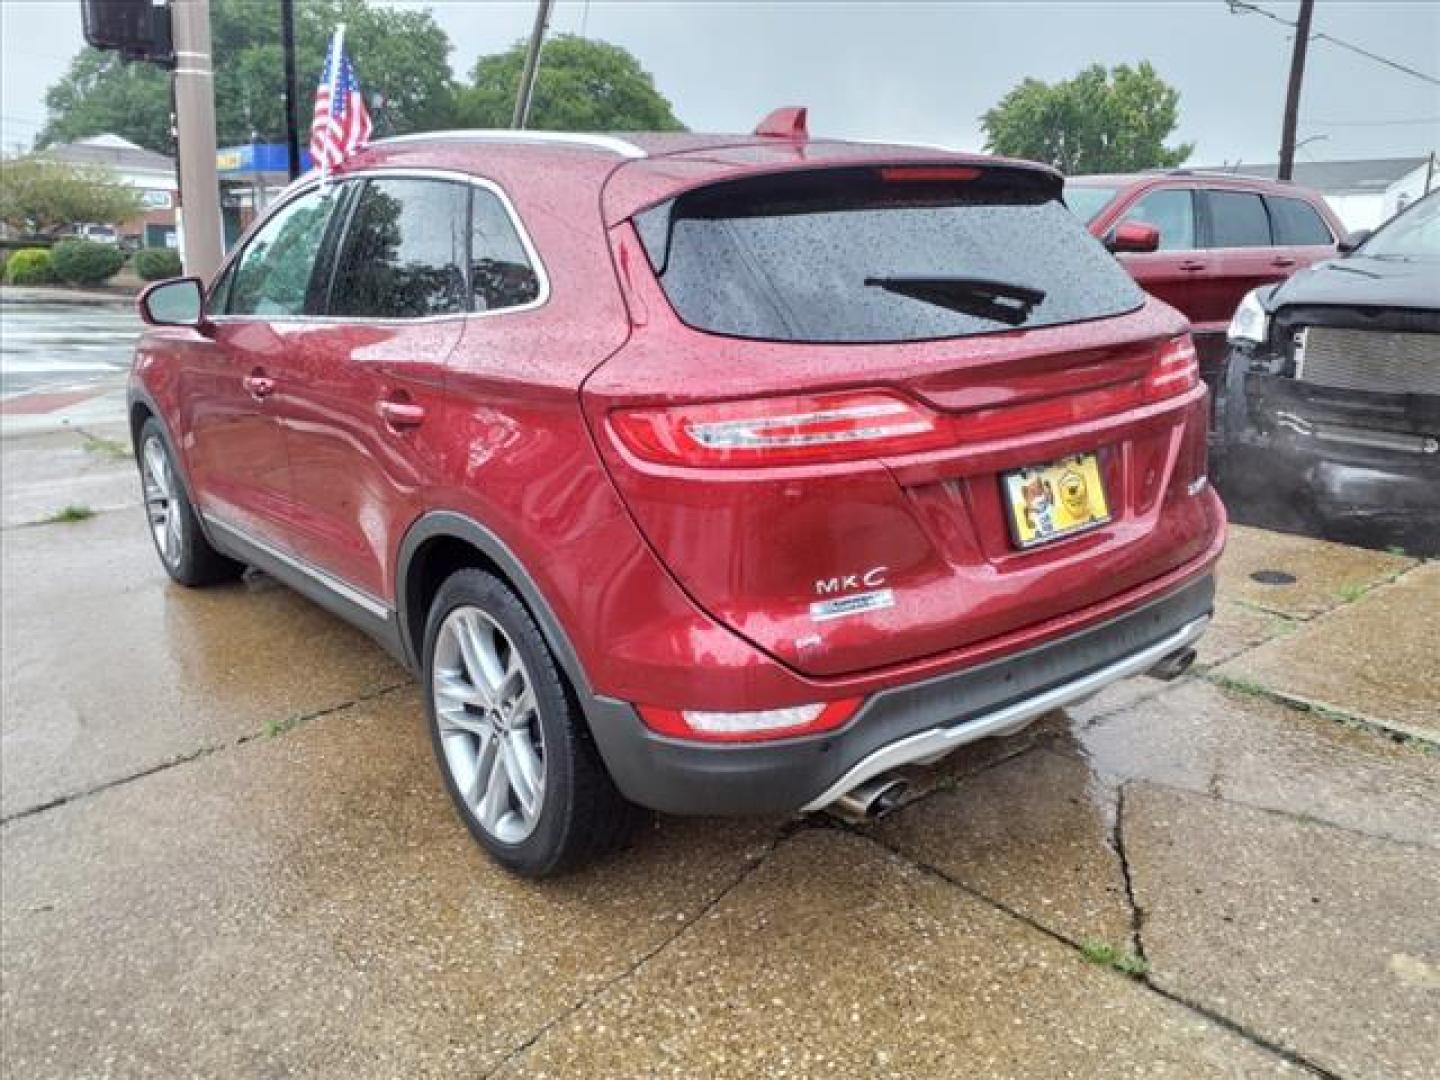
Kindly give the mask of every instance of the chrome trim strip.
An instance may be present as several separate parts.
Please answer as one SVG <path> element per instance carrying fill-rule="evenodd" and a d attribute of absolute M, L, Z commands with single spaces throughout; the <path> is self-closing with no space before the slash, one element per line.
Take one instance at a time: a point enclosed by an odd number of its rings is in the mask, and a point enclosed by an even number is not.
<path fill-rule="evenodd" d="M 623 157 L 635 159 L 648 157 L 647 152 L 631 142 L 614 136 L 586 133 L 498 129 L 462 129 L 408 134 L 371 141 L 370 146 L 387 146 L 428 141 L 470 141 L 574 145 L 609 151 Z"/>
<path fill-rule="evenodd" d="M 224 521 L 208 513 L 201 513 L 208 526 L 218 529 L 282 562 L 316 581 L 349 602 L 378 618 L 388 621 L 392 616 L 393 610 L 381 600 L 290 553 L 285 551 L 245 530 Z"/>
<path fill-rule="evenodd" d="M 1044 713 L 1088 697 L 1115 681 L 1142 673 L 1170 654 L 1191 644 L 1202 635 L 1211 618 L 1203 615 L 1160 641 L 1077 679 L 961 724 L 933 728 L 910 735 L 882 747 L 861 760 L 799 812 L 809 813 L 822 809 L 866 781 L 901 766 L 940 758 L 964 745 L 986 737 L 1012 733 Z"/>
<path fill-rule="evenodd" d="M 262 216 L 267 221 L 286 204 L 325 184 L 334 185 L 375 177 L 391 177 L 433 179 L 470 184 L 489 191 L 499 199 L 536 274 L 540 290 L 535 299 L 524 304 L 488 311 L 459 312 L 412 318 L 343 317 L 300 315 L 281 318 L 264 318 L 254 315 L 207 314 L 213 323 L 237 323 L 260 322 L 283 324 L 301 324 L 332 323 L 405 326 L 453 320 L 464 320 L 522 313 L 542 307 L 551 297 L 551 285 L 547 270 L 522 219 L 505 190 L 493 181 L 464 171 L 414 167 L 389 167 L 381 165 L 355 170 L 322 182 L 314 172 L 299 179 L 282 193 Z M 217 281 L 249 246 L 251 237 L 248 231 L 211 281 Z"/>

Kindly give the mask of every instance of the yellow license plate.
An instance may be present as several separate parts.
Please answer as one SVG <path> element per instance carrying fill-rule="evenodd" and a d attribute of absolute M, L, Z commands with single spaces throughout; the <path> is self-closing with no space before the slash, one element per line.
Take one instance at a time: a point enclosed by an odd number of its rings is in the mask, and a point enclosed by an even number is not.
<path fill-rule="evenodd" d="M 1088 453 L 1073 456 L 1051 464 L 1024 468 L 1004 475 L 1003 482 L 1012 536 L 1017 546 L 1023 549 L 1084 531 L 1109 521 L 1111 516 L 1096 454 Z"/>

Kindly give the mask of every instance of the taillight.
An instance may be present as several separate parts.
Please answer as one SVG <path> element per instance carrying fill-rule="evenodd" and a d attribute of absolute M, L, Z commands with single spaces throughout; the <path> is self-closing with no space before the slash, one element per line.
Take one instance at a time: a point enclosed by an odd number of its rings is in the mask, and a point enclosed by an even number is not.
<path fill-rule="evenodd" d="M 883 389 L 688 405 L 669 408 L 616 411 L 609 420 L 621 443 L 642 459 L 660 464 L 711 467 L 732 467 L 843 462 L 891 456 L 1044 431 L 1174 397 L 1194 388 L 1199 382 L 1198 358 L 1189 334 L 1166 341 L 1142 378 L 1036 400 L 942 415 L 903 395 Z"/>
<path fill-rule="evenodd" d="M 852 698 L 823 703 L 808 704 L 761 711 L 731 712 L 673 709 L 641 705 L 637 707 L 643 722 L 657 733 L 680 738 L 730 742 L 767 740 L 819 733 L 836 729 L 853 717 L 864 699 Z"/>
<path fill-rule="evenodd" d="M 1155 401 L 1181 394 L 1196 386 L 1199 381 L 1198 356 L 1190 335 L 1186 334 L 1170 340 L 1157 357 L 1144 381 L 1146 400 Z"/>
<path fill-rule="evenodd" d="M 640 457 L 656 463 L 695 466 L 736 466 L 849 461 L 934 448 L 952 441 L 940 417 L 918 403 L 885 391 L 863 391 L 692 405 L 663 409 L 623 411 L 612 414 L 611 425 L 623 443 Z"/>
<path fill-rule="evenodd" d="M 883 181 L 892 182 L 970 181 L 979 177 L 981 172 L 980 168 L 968 166 L 934 165 L 921 166 L 892 166 L 882 167 L 879 171 Z"/>

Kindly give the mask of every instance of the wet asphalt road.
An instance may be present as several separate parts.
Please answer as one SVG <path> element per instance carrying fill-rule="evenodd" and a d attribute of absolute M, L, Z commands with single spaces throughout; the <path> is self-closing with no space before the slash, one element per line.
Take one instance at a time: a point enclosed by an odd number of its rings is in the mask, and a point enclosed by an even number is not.
<path fill-rule="evenodd" d="M 36 299 L 12 299 L 9 291 L 0 306 L 0 396 L 45 391 L 97 383 L 110 383 L 122 378 L 129 365 L 135 340 L 143 327 L 131 302 L 99 303 L 70 303 Z"/>
<path fill-rule="evenodd" d="M 362 636 L 262 576 L 216 591 L 171 586 L 149 550 L 129 461 L 73 432 L 5 439 L 0 750 L 0 1038 L 5 1076 L 758 1076 L 1440 1075 L 1440 564 L 1240 527 L 1225 560 L 1218 617 L 1195 673 L 1173 684 L 1134 680 L 1012 738 L 979 744 L 919 773 L 905 808 L 863 830 L 829 822 L 655 820 L 618 858 L 556 883 L 522 883 L 493 868 L 473 845 L 441 793 L 412 682 Z M 79 524 L 25 525 L 69 501 L 116 507 Z M 1294 583 L 1263 586 L 1252 574 L 1281 569 Z"/>

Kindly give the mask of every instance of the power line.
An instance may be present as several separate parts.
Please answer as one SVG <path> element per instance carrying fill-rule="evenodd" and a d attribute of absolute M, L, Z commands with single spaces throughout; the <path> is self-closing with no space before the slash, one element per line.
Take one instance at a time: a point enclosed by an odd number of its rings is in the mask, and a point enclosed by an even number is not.
<path fill-rule="evenodd" d="M 1401 72 L 1420 79 L 1433 85 L 1440 86 L 1440 78 L 1436 77 L 1323 32 L 1310 35 L 1310 40 L 1323 40 Z M 1246 0 L 1224 0 L 1232 14 L 1252 13 L 1261 15 L 1275 22 L 1293 29 L 1297 24 Z"/>
<path fill-rule="evenodd" d="M 1440 115 L 1428 117 L 1422 117 L 1407 119 L 1357 120 L 1307 120 L 1306 124 L 1328 127 L 1371 127 L 1394 126 L 1407 126 L 1433 124 L 1440 124 Z"/>

